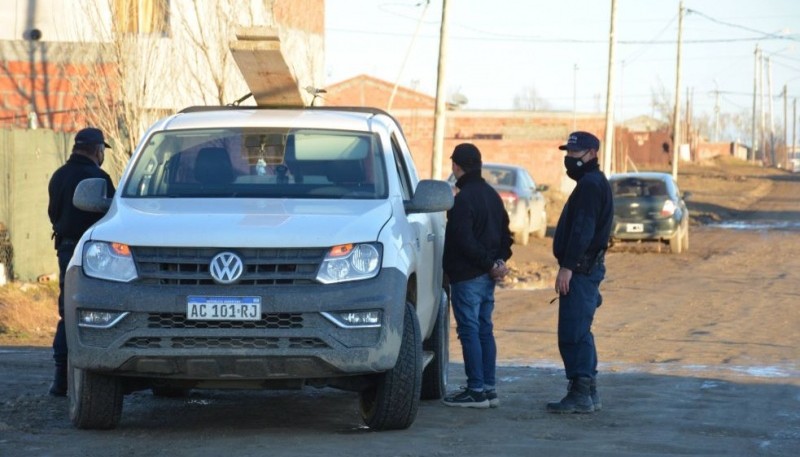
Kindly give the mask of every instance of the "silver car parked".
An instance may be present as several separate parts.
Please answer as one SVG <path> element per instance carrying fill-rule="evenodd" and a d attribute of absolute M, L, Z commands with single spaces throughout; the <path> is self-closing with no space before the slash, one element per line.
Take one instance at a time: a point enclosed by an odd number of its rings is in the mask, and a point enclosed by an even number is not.
<path fill-rule="evenodd" d="M 542 238 L 546 235 L 547 225 L 547 199 L 541 194 L 548 189 L 548 185 L 537 185 L 526 169 L 516 165 L 493 163 L 483 163 L 482 168 L 482 176 L 501 196 L 510 219 L 510 229 L 514 236 L 515 242 L 522 245 L 528 245 L 531 233 L 538 238 Z M 447 180 L 454 186 L 456 179 L 452 174 Z"/>

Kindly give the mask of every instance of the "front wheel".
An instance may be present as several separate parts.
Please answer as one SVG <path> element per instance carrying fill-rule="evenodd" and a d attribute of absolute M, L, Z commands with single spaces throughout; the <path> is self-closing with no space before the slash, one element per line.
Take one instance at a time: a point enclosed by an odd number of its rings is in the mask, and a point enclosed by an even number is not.
<path fill-rule="evenodd" d="M 73 425 L 80 429 L 114 429 L 118 424 L 121 417 L 123 402 L 123 394 L 122 383 L 117 377 L 95 373 L 74 367 L 70 364 L 68 377 L 69 399 L 69 416 Z"/>
<path fill-rule="evenodd" d="M 446 294 L 442 292 L 443 298 L 440 304 L 433 332 L 429 338 L 423 344 L 423 349 L 427 352 L 433 352 L 433 359 L 424 370 L 423 374 L 422 383 L 421 399 L 426 400 L 433 400 L 440 399 L 445 395 L 447 383 L 449 363 L 449 300 Z"/>
<path fill-rule="evenodd" d="M 360 393 L 360 411 L 365 424 L 373 430 L 407 429 L 414 422 L 419 407 L 422 381 L 422 369 L 423 365 L 420 329 L 413 306 L 407 302 L 405 311 L 402 338 L 400 350 L 396 364 L 391 370 L 376 377 L 374 384 Z"/>

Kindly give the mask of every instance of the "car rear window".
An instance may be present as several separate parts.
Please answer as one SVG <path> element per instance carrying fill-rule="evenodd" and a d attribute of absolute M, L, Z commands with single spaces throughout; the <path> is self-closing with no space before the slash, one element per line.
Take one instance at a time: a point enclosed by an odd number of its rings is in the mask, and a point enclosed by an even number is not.
<path fill-rule="evenodd" d="M 637 197 L 664 196 L 668 195 L 667 187 L 664 181 L 652 179 L 632 178 L 611 180 L 611 184 L 613 195 L 617 197 Z"/>
<path fill-rule="evenodd" d="M 492 186 L 515 186 L 515 174 L 513 170 L 501 168 L 484 167 L 481 174 L 485 181 Z"/>

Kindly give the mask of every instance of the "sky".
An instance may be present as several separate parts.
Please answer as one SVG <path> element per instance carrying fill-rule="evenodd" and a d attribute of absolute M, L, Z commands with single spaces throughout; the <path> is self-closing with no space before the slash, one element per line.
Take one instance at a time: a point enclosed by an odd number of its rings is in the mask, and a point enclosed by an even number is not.
<path fill-rule="evenodd" d="M 554 111 L 605 112 L 612 0 L 448 0 L 445 82 L 446 94 L 461 94 L 468 100 L 465 109 L 513 109 L 515 97 L 532 90 Z M 721 113 L 752 113 L 756 46 L 770 59 L 774 123 L 782 126 L 783 112 L 782 86 L 787 86 L 789 120 L 792 116 L 793 99 L 800 98 L 800 0 L 684 0 L 681 76 L 682 106 L 690 92 L 695 115 L 714 113 L 716 105 Z M 363 73 L 435 96 L 443 0 L 325 0 L 326 86 Z M 676 79 L 679 0 L 616 0 L 614 87 L 615 121 L 642 115 L 657 115 L 652 105 L 653 94 L 664 94 L 673 101 Z M 765 110 L 769 110 L 769 78 L 765 63 L 763 83 Z"/>

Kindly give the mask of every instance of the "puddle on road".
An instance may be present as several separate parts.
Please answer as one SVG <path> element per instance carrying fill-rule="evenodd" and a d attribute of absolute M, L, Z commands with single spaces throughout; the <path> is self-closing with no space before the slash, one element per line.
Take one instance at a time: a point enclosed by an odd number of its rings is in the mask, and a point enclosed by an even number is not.
<path fill-rule="evenodd" d="M 736 230 L 753 230 L 757 231 L 762 230 L 800 230 L 800 221 L 787 221 L 783 220 L 779 221 L 759 220 L 752 221 L 729 221 L 717 223 L 711 223 L 707 225 L 711 227 Z"/>

